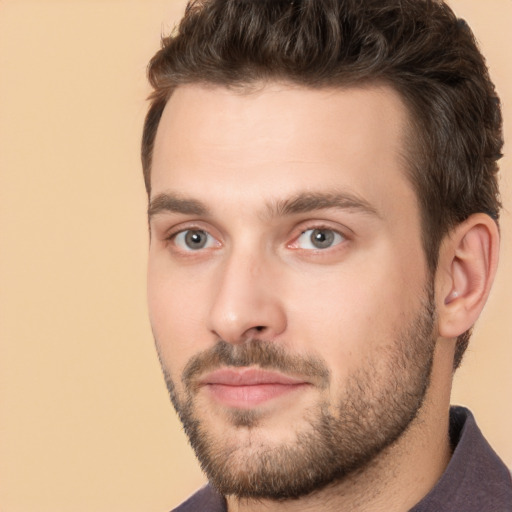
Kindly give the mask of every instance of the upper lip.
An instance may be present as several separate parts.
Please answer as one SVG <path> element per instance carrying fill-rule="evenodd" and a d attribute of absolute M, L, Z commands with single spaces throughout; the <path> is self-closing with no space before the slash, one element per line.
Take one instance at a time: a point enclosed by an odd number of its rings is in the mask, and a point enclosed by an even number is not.
<path fill-rule="evenodd" d="M 303 379 L 297 378 L 286 375 L 276 371 L 271 371 L 258 368 L 253 368 L 247 367 L 245 368 L 224 368 L 213 371 L 209 373 L 200 379 L 200 384 L 203 385 L 215 384 L 231 386 L 245 386 L 269 384 L 288 385 L 295 385 L 308 383 Z"/>

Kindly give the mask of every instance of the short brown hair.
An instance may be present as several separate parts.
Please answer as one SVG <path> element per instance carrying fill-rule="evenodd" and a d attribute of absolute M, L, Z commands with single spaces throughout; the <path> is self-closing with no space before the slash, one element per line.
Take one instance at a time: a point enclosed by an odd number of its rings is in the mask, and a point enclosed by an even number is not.
<path fill-rule="evenodd" d="M 150 176 L 153 145 L 160 118 L 170 95 L 177 86 L 190 83 L 206 83 L 243 88 L 262 81 L 278 80 L 310 87 L 345 87 L 369 83 L 386 83 L 399 92 L 410 112 L 411 138 L 408 142 L 409 176 L 418 198 L 422 217 L 423 244 L 430 271 L 435 272 L 441 240 L 451 229 L 474 213 L 485 212 L 498 221 L 500 205 L 497 175 L 503 142 L 500 103 L 486 66 L 470 28 L 441 0 L 197 0 L 189 3 L 177 31 L 162 40 L 162 47 L 150 61 L 148 75 L 153 91 L 142 137 L 142 162 L 147 193 L 151 190 Z M 469 339 L 469 331 L 458 338 L 455 366 L 459 365 Z"/>

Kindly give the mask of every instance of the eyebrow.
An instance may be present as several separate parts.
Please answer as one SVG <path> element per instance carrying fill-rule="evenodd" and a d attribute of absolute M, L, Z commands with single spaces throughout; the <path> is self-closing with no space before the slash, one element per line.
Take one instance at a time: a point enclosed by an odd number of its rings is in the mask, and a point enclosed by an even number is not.
<path fill-rule="evenodd" d="M 333 209 L 354 210 L 381 218 L 379 212 L 368 202 L 364 199 L 354 194 L 347 192 L 333 192 L 329 193 L 313 192 L 300 193 L 288 199 L 275 201 L 269 205 L 270 216 L 284 216 L 309 212 L 311 211 L 335 208 Z"/>
<path fill-rule="evenodd" d="M 148 218 L 151 219 L 151 217 L 162 212 L 177 213 L 188 215 L 208 215 L 209 211 L 204 204 L 197 200 L 189 198 L 184 198 L 172 193 L 161 193 L 151 200 L 148 209 Z"/>
<path fill-rule="evenodd" d="M 280 217 L 326 209 L 333 209 L 353 210 L 381 218 L 379 213 L 370 203 L 354 194 L 346 192 L 334 192 L 330 193 L 314 192 L 303 192 L 286 199 L 267 202 L 265 215 L 271 218 Z M 200 201 L 192 198 L 182 197 L 173 193 L 161 193 L 151 200 L 148 209 L 148 218 L 163 212 L 174 213 L 189 215 L 210 216 L 210 210 Z"/>

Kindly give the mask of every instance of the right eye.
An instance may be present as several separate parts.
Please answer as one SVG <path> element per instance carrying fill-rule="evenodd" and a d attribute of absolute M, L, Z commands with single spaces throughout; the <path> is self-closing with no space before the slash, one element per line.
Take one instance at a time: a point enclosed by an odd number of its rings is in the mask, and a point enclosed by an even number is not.
<path fill-rule="evenodd" d="M 185 251 L 195 251 L 212 247 L 216 245 L 215 239 L 205 231 L 196 229 L 189 229 L 177 233 L 172 237 L 175 245 Z"/>

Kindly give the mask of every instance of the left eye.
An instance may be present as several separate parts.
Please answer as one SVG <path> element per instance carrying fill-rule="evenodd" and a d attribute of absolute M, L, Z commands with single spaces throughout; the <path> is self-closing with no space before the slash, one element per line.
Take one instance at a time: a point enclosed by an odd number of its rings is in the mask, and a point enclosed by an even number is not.
<path fill-rule="evenodd" d="M 205 231 L 201 230 L 191 230 L 185 230 L 178 233 L 174 236 L 174 241 L 175 245 L 186 251 L 196 251 L 202 249 L 209 248 L 215 245 L 215 239 Z"/>
<path fill-rule="evenodd" d="M 298 238 L 296 244 L 297 247 L 303 249 L 326 249 L 339 244 L 345 239 L 340 233 L 330 229 L 320 229 L 309 229 L 304 231 Z"/>

